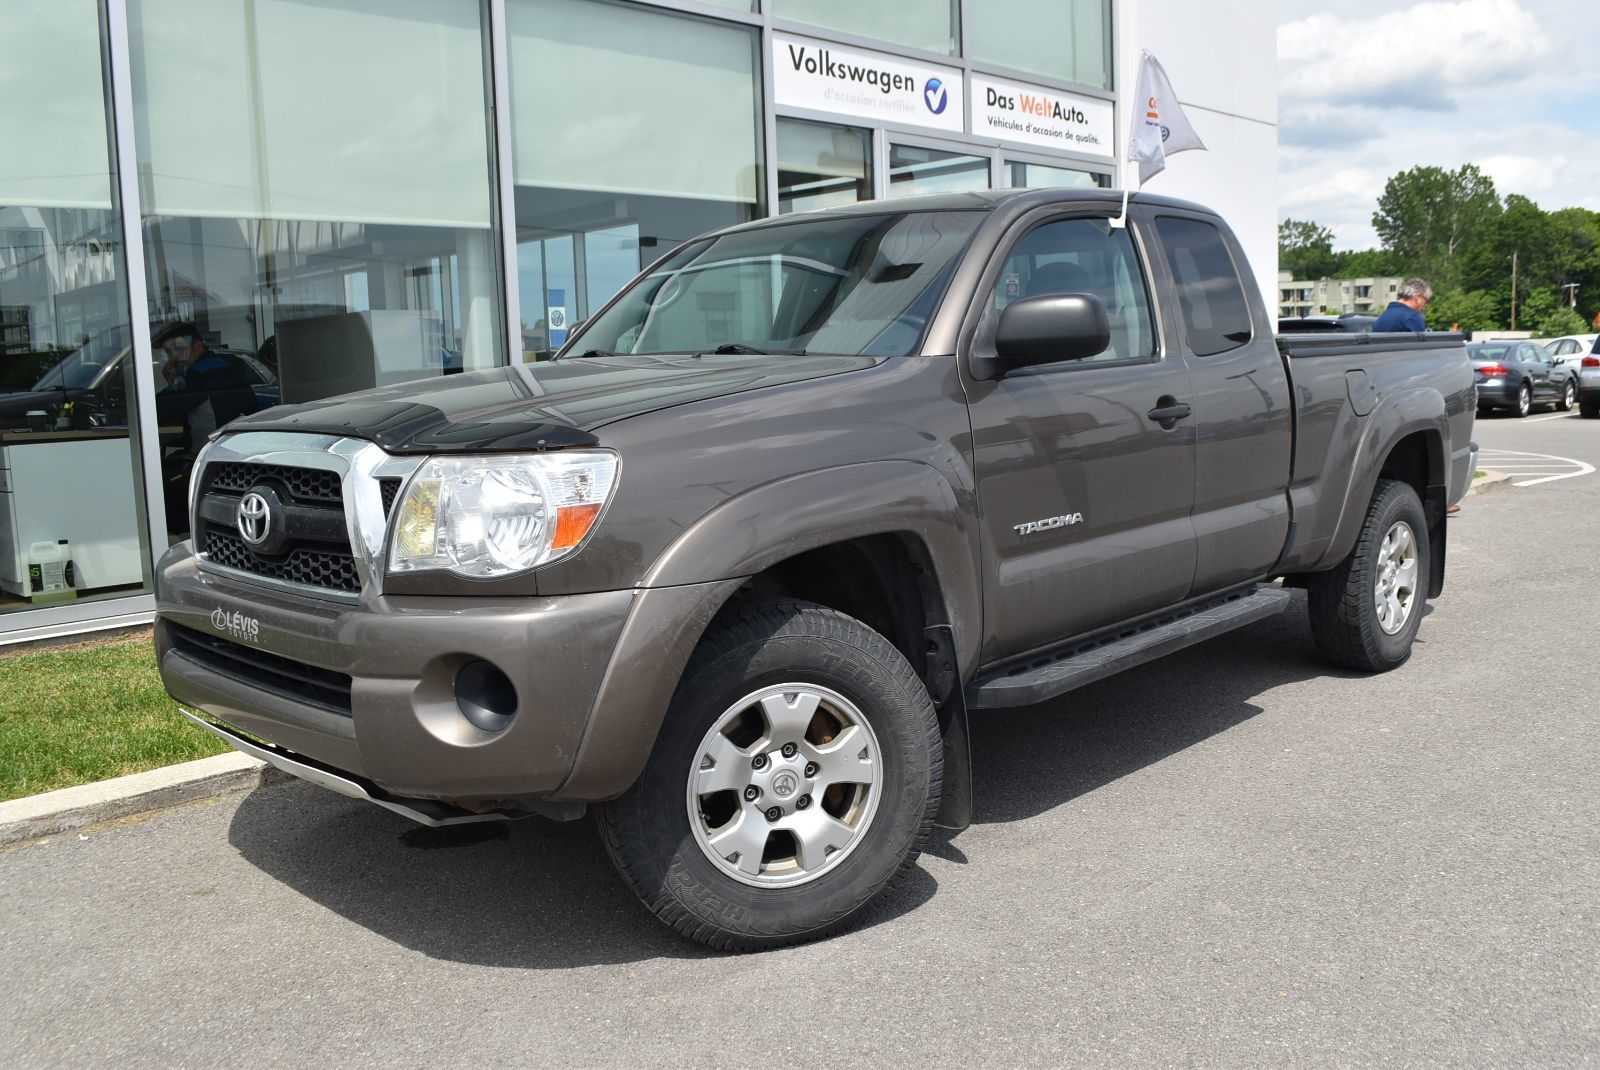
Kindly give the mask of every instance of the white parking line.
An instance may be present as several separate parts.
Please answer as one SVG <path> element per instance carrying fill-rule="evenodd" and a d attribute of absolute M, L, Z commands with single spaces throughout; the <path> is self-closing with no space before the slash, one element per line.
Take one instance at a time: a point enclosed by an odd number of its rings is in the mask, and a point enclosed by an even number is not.
<path fill-rule="evenodd" d="M 1478 461 L 1482 467 L 1504 472 L 1512 477 L 1514 487 L 1524 487 L 1591 474 L 1596 470 L 1594 466 L 1575 459 L 1522 451 L 1485 449 L 1480 451 Z M 1538 477 L 1520 479 L 1517 477 Z"/>
<path fill-rule="evenodd" d="M 1573 412 L 1559 412 L 1557 413 L 1535 417 L 1524 418 L 1525 422 L 1538 422 L 1557 419 L 1571 419 L 1578 415 Z"/>

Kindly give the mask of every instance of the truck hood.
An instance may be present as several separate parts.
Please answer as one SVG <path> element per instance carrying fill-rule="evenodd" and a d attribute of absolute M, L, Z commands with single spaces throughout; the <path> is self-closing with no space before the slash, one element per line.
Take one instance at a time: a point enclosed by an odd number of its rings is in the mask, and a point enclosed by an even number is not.
<path fill-rule="evenodd" d="M 590 357 L 523 365 L 414 381 L 305 404 L 277 406 L 228 424 L 227 432 L 280 431 L 334 435 L 367 439 L 396 454 L 532 450 L 597 445 L 595 430 L 605 424 L 665 408 L 737 393 L 866 369 L 884 361 L 883 357 L 752 355 Z"/>

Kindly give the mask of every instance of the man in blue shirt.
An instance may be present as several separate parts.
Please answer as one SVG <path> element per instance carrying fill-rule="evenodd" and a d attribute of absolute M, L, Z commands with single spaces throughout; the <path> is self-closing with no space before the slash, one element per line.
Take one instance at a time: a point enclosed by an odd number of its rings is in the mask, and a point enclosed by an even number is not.
<path fill-rule="evenodd" d="M 1413 278 L 1405 281 L 1398 290 L 1397 300 L 1392 301 L 1372 326 L 1372 332 L 1416 332 L 1426 330 L 1426 324 L 1421 312 L 1431 299 L 1431 287 L 1424 279 Z"/>

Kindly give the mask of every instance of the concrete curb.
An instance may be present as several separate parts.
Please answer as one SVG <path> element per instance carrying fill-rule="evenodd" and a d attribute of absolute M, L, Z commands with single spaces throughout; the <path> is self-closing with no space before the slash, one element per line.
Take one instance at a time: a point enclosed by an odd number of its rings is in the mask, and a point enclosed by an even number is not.
<path fill-rule="evenodd" d="M 1478 495 L 1511 488 L 1511 477 L 1508 473 L 1489 471 L 1485 470 L 1483 475 L 1474 478 L 1465 496 Z"/>
<path fill-rule="evenodd" d="M 85 785 L 81 785 L 0 803 L 0 847 L 28 840 L 82 829 L 102 823 L 230 793 L 251 790 L 261 785 L 289 779 L 288 775 L 254 758 L 238 752 L 229 753 Z"/>

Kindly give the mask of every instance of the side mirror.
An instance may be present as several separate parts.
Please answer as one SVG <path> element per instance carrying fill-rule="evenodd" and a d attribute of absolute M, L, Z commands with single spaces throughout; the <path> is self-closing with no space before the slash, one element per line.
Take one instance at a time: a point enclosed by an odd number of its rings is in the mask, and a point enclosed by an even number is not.
<path fill-rule="evenodd" d="M 1000 373 L 1013 368 L 1082 359 L 1100 354 L 1109 347 L 1111 338 L 1108 312 L 1103 302 L 1095 295 L 1080 293 L 1029 297 L 1011 302 L 1001 314 L 995 341 L 996 361 Z"/>

